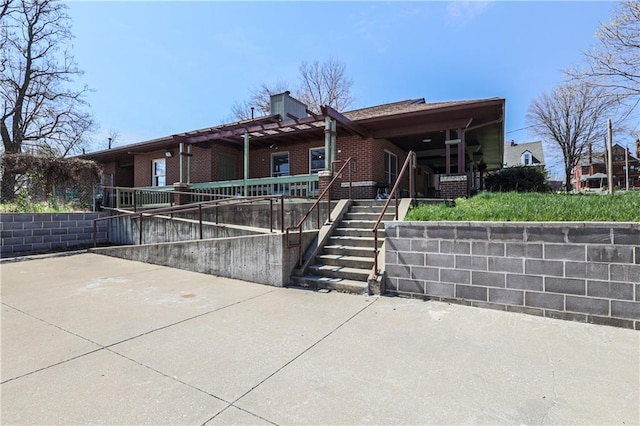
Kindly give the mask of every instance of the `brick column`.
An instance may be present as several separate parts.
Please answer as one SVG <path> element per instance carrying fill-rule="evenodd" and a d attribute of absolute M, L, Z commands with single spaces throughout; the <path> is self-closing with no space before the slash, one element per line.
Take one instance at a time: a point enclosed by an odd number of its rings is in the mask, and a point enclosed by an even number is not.
<path fill-rule="evenodd" d="M 446 176 L 440 176 L 440 194 L 441 198 L 446 199 L 453 199 L 461 197 L 465 197 L 469 196 L 469 191 L 467 175 L 452 175 Z"/>
<path fill-rule="evenodd" d="M 331 181 L 333 177 L 333 175 L 332 171 L 328 170 L 323 170 L 318 172 L 319 181 L 318 184 L 319 192 L 322 193 L 327 187 Z M 324 195 L 326 196 L 322 199 L 326 199 L 329 195 Z"/>
<path fill-rule="evenodd" d="M 174 196 L 173 197 L 174 205 L 181 205 L 188 204 L 189 202 L 189 198 L 190 198 L 189 194 L 173 194 Z M 188 192 L 188 184 L 184 183 L 174 183 L 174 191 L 181 192 Z"/>

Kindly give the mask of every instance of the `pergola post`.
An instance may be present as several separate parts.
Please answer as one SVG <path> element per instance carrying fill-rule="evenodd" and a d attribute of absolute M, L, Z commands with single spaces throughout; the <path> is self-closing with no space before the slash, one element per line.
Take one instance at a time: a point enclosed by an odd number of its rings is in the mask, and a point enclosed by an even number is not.
<path fill-rule="evenodd" d="M 337 150 L 336 146 L 337 132 L 337 124 L 335 120 L 331 120 L 331 161 L 332 163 L 337 160 Z"/>
<path fill-rule="evenodd" d="M 250 136 L 248 132 L 245 132 L 244 135 L 244 192 L 243 196 L 248 196 L 248 189 L 249 169 L 249 146 Z"/>
<path fill-rule="evenodd" d="M 466 152 L 465 134 L 462 129 L 458 129 L 457 132 L 458 138 L 462 141 L 458 145 L 458 151 L 457 149 L 458 157 L 458 171 L 457 169 L 458 174 L 463 174 L 467 171 L 465 170 L 466 156 Z"/>
<path fill-rule="evenodd" d="M 445 144 L 446 169 L 445 170 L 446 175 L 450 175 L 451 173 L 451 149 L 449 144 Z M 450 131 L 448 128 L 445 133 L 445 139 L 446 141 L 450 140 Z"/>
<path fill-rule="evenodd" d="M 330 117 L 325 117 L 325 165 L 324 170 L 330 170 L 331 166 L 331 130 L 332 126 L 331 121 L 332 121 Z"/>

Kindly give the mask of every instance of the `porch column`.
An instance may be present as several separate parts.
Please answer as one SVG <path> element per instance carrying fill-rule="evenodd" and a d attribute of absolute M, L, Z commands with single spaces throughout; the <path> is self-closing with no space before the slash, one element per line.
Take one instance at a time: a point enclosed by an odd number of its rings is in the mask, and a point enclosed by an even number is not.
<path fill-rule="evenodd" d="M 184 164 L 183 166 L 184 158 L 184 144 L 182 141 L 179 145 L 179 182 L 182 183 L 184 182 Z"/>
<path fill-rule="evenodd" d="M 337 131 L 336 122 L 335 120 L 331 120 L 331 162 L 333 163 L 337 158 L 337 151 L 336 147 Z"/>
<path fill-rule="evenodd" d="M 325 117 L 325 165 L 324 170 L 330 170 L 331 168 L 331 127 L 332 129 L 331 121 L 332 121 L 330 117 Z"/>
<path fill-rule="evenodd" d="M 192 161 L 191 163 L 192 151 L 192 145 L 188 143 L 187 148 L 187 172 L 186 181 L 189 185 L 191 182 L 191 169 Z"/>
<path fill-rule="evenodd" d="M 466 151 L 465 134 L 462 129 L 458 129 L 457 134 L 458 138 L 462 141 L 458 145 L 458 151 L 457 149 L 458 157 L 458 168 L 457 170 L 458 174 L 463 174 L 467 171 L 465 170 L 466 158 Z"/>
<path fill-rule="evenodd" d="M 249 169 L 249 146 L 250 136 L 248 132 L 245 132 L 244 135 L 244 196 L 248 196 L 248 189 Z"/>
<path fill-rule="evenodd" d="M 446 169 L 445 171 L 446 175 L 450 175 L 451 173 L 451 151 L 450 146 L 449 144 L 445 144 Z M 445 141 L 451 140 L 450 139 L 450 131 L 448 128 L 445 133 Z"/>

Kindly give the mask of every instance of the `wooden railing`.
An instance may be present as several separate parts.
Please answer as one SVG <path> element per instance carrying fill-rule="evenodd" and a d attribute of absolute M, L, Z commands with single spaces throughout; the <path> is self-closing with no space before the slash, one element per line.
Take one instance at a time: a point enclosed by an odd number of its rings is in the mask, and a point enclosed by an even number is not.
<path fill-rule="evenodd" d="M 245 181 L 241 179 L 228 181 L 188 184 L 188 192 L 175 191 L 173 186 L 151 187 L 121 187 L 101 186 L 104 206 L 122 209 L 132 209 L 136 212 L 138 208 L 149 208 L 170 206 L 174 205 L 174 195 L 187 195 L 188 203 L 194 203 L 230 197 L 246 196 L 248 197 L 278 195 L 283 195 L 291 197 L 315 198 L 318 194 L 318 175 L 313 174 L 248 179 L 246 183 L 247 190 L 245 195 Z"/>
<path fill-rule="evenodd" d="M 415 193 L 414 188 L 414 175 L 413 171 L 416 166 L 416 153 L 411 150 L 408 154 L 406 159 L 387 200 L 372 230 L 374 235 L 374 271 L 376 275 L 379 273 L 378 262 L 378 255 L 379 251 L 378 246 L 378 228 L 389 205 L 392 200 L 395 200 L 395 219 L 398 220 L 399 198 L 398 194 L 399 190 L 399 185 L 406 172 L 410 169 L 409 178 L 409 196 L 413 197 Z"/>
<path fill-rule="evenodd" d="M 332 222 L 331 215 L 331 193 L 333 184 L 342 174 L 348 166 L 349 190 L 349 199 L 352 199 L 352 164 L 355 164 L 355 160 L 351 157 L 346 160 L 338 172 L 334 173 L 333 178 L 325 189 L 320 194 L 312 206 L 308 210 L 300 221 L 294 226 L 286 228 L 286 235 L 287 247 L 290 248 L 298 247 L 299 257 L 298 262 L 298 266 L 302 266 L 303 262 L 303 249 L 302 232 L 304 223 L 312 213 L 314 209 L 317 209 L 317 228 L 320 229 L 320 206 L 322 201 L 326 195 L 327 205 L 327 218 L 328 222 Z M 297 230 L 298 236 L 298 242 L 291 242 L 290 236 L 294 230 Z M 335 161 L 336 164 L 343 161 Z M 332 164 L 333 169 L 334 164 Z"/>

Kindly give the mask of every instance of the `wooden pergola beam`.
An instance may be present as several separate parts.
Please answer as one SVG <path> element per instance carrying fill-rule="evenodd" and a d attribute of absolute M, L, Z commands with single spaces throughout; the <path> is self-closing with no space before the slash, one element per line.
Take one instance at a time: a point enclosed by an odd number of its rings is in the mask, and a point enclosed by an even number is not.
<path fill-rule="evenodd" d="M 364 127 L 354 122 L 343 115 L 334 109 L 329 106 L 321 106 L 322 112 L 325 117 L 329 117 L 335 120 L 339 124 L 343 127 L 355 133 L 364 138 L 370 137 L 370 132 Z"/>

